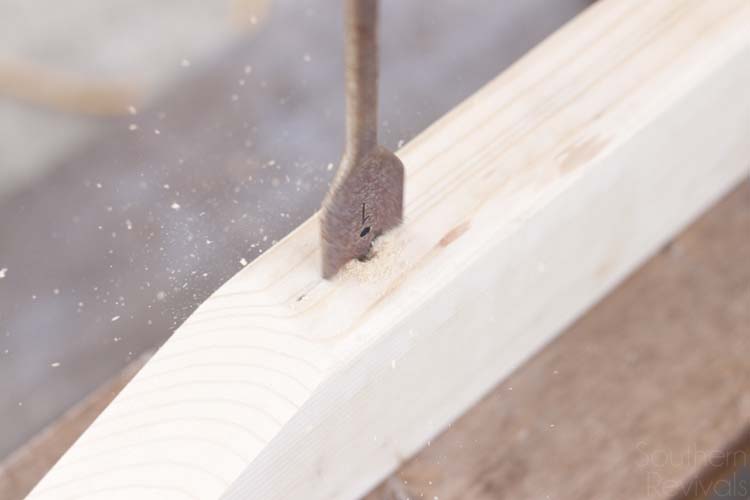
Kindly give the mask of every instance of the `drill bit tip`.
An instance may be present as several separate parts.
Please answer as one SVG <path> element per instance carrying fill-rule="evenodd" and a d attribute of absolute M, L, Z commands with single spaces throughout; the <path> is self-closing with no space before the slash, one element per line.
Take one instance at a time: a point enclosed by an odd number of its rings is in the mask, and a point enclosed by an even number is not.
<path fill-rule="evenodd" d="M 400 224 L 403 216 L 403 201 L 404 167 L 399 158 L 383 147 L 377 146 L 364 156 L 354 161 L 345 157 L 321 210 L 322 274 L 325 279 L 331 279 L 349 260 L 366 258 L 375 238 Z"/>

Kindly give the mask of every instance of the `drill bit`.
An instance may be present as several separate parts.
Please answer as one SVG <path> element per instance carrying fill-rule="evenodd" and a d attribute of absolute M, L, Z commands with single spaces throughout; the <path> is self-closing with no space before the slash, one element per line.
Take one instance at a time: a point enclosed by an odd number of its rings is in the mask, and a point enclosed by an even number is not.
<path fill-rule="evenodd" d="M 345 263 L 354 258 L 365 259 L 370 251 L 373 240 L 402 221 L 404 168 L 398 157 L 377 143 L 378 59 L 377 32 L 378 0 L 345 0 L 346 46 L 346 140 L 345 151 L 336 176 L 323 204 L 321 213 L 322 274 L 325 279 L 331 279 Z"/>

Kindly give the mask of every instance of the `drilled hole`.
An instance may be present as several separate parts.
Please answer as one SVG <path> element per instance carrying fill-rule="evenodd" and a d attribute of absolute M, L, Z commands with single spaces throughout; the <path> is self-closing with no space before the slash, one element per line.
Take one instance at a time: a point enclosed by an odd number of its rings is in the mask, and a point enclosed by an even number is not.
<path fill-rule="evenodd" d="M 360 233 L 360 237 L 365 237 L 370 232 L 371 228 L 372 227 L 368 226 L 364 228 L 363 228 L 361 232 Z"/>

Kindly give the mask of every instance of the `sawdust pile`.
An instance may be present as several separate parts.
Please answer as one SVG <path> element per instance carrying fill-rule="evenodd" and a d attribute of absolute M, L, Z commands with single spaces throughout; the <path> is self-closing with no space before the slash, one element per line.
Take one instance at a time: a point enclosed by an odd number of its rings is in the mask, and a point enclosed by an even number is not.
<path fill-rule="evenodd" d="M 404 243 L 403 231 L 398 228 L 377 238 L 374 242 L 367 260 L 363 261 L 353 260 L 347 263 L 339 273 L 341 279 L 364 282 L 385 279 L 401 273 L 409 266 L 403 255 Z"/>

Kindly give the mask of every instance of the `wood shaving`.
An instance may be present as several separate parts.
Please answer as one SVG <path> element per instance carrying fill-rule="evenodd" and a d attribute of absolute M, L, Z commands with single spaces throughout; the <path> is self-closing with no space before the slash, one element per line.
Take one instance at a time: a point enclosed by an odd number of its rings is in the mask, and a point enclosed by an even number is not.
<path fill-rule="evenodd" d="M 409 266 L 403 255 L 403 251 L 405 241 L 403 231 L 399 227 L 374 240 L 373 245 L 367 260 L 361 261 L 355 259 L 346 264 L 339 273 L 339 279 L 346 280 L 355 280 L 361 282 L 374 281 L 389 278 L 401 272 Z"/>

